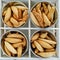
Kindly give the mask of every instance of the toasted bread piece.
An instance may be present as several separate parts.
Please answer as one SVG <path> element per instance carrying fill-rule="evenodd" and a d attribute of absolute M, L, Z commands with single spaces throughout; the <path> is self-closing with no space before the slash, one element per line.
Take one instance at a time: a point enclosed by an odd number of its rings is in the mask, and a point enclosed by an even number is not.
<path fill-rule="evenodd" d="M 42 21 L 43 24 L 43 18 L 42 13 L 40 9 L 41 7 L 41 3 L 39 3 L 36 7 L 36 11 L 39 13 L 40 17 L 40 18 Z"/>
<path fill-rule="evenodd" d="M 11 6 L 11 8 L 14 14 L 18 17 L 18 10 L 15 6 Z"/>
<path fill-rule="evenodd" d="M 7 37 L 10 38 L 20 38 L 20 39 L 24 38 L 21 34 L 15 33 L 11 34 L 8 34 Z"/>
<path fill-rule="evenodd" d="M 6 46 L 4 46 L 5 51 L 9 57 L 10 55 L 11 57 L 11 52 L 8 50 Z"/>
<path fill-rule="evenodd" d="M 33 35 L 31 40 L 32 42 L 38 39 L 39 37 L 39 33 L 35 33 L 37 34 Z"/>
<path fill-rule="evenodd" d="M 10 6 L 6 11 L 6 13 L 4 19 L 5 24 L 7 21 L 9 21 L 9 20 L 11 16 L 11 11 Z"/>
<path fill-rule="evenodd" d="M 44 48 L 53 48 L 50 44 L 44 41 L 40 40 L 38 40 L 39 44 Z"/>
<path fill-rule="evenodd" d="M 12 17 L 11 16 L 10 21 L 14 26 L 14 27 L 18 27 L 19 24 L 17 20 Z"/>
<path fill-rule="evenodd" d="M 51 49 L 47 49 L 44 51 L 48 52 L 52 52 L 56 50 L 53 48 Z"/>
<path fill-rule="evenodd" d="M 38 55 L 45 58 L 53 56 L 56 54 L 56 51 L 52 51 L 54 52 L 45 52 L 37 53 Z"/>
<path fill-rule="evenodd" d="M 38 42 L 34 41 L 34 44 L 39 51 L 43 52 L 44 50 L 40 44 Z"/>
<path fill-rule="evenodd" d="M 44 41 L 50 44 L 56 44 L 56 42 L 52 40 L 44 39 L 40 38 L 40 40 Z"/>
<path fill-rule="evenodd" d="M 15 48 L 17 48 L 21 45 L 23 45 L 22 41 L 21 43 L 15 43 L 11 45 Z"/>
<path fill-rule="evenodd" d="M 55 7 L 52 7 L 50 10 L 50 11 L 47 16 L 48 16 L 49 20 L 52 22 L 54 17 Z"/>
<path fill-rule="evenodd" d="M 37 26 L 40 26 L 37 20 L 33 14 L 32 11 L 30 15 L 32 20 Z"/>
<path fill-rule="evenodd" d="M 46 37 L 48 33 L 46 32 L 47 33 L 43 33 L 39 36 L 42 38 L 46 38 Z"/>
<path fill-rule="evenodd" d="M 48 18 L 45 14 L 44 12 L 43 14 L 44 22 L 46 26 L 50 26 L 51 24 L 50 20 Z"/>
<path fill-rule="evenodd" d="M 44 28 L 43 21 L 42 15 L 35 11 L 33 11 L 33 13 L 39 23 L 39 24 L 42 28 L 43 26 Z"/>
<path fill-rule="evenodd" d="M 20 57 L 22 56 L 22 45 L 18 47 L 17 50 L 17 56 Z"/>
<path fill-rule="evenodd" d="M 5 38 L 5 42 L 6 41 L 10 43 L 15 43 L 22 42 L 22 40 L 21 39 L 11 38 Z"/>
<path fill-rule="evenodd" d="M 11 53 L 16 54 L 17 54 L 17 52 L 10 43 L 9 43 L 5 41 L 5 45 L 6 47 Z"/>

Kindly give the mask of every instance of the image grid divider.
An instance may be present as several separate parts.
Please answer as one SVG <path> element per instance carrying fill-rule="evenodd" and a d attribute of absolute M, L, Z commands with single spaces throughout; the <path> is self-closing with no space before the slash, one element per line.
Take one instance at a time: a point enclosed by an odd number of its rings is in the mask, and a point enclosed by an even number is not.
<path fill-rule="evenodd" d="M 30 18 L 29 19 L 29 59 L 31 56 L 31 50 L 30 45 L 30 41 L 31 35 L 30 37 L 31 33 L 31 29 Z M 29 3 L 29 18 L 30 16 L 30 2 L 31 4 L 30 0 L 28 1 Z"/>
<path fill-rule="evenodd" d="M 59 5 L 58 3 L 59 12 L 58 16 L 59 22 L 59 47 L 60 45 L 60 7 L 59 9 L 60 5 L 60 0 L 58 0 Z M 60 46 L 59 48 L 59 59 L 60 57 Z"/>

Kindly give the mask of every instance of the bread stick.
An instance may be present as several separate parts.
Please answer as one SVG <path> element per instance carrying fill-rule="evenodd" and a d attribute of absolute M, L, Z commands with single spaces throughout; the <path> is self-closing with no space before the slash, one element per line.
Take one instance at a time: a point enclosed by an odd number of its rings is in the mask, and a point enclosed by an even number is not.
<path fill-rule="evenodd" d="M 5 42 L 6 41 L 10 43 L 15 43 L 22 42 L 22 40 L 21 39 L 11 38 L 5 38 Z"/>
<path fill-rule="evenodd" d="M 9 7 L 6 12 L 4 19 L 5 24 L 7 21 L 9 21 L 9 20 L 11 16 L 11 11 L 10 7 Z"/>
<path fill-rule="evenodd" d="M 11 53 L 16 54 L 17 54 L 17 52 L 10 43 L 9 43 L 5 41 L 5 45 L 6 47 Z"/>

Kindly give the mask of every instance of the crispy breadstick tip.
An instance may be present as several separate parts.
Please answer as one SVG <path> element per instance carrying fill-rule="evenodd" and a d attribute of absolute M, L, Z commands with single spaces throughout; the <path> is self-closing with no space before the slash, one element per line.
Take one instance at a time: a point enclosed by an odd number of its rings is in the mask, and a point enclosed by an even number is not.
<path fill-rule="evenodd" d="M 37 53 L 38 55 L 45 58 L 53 56 L 57 53 L 55 51 L 53 52 L 47 52 Z"/>

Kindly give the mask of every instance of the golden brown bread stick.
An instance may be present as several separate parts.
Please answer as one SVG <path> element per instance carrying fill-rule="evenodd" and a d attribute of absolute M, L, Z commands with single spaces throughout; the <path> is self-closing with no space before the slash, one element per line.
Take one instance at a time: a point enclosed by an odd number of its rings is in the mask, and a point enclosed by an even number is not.
<path fill-rule="evenodd" d="M 18 19 L 18 8 L 17 10 L 16 6 L 11 6 L 11 8 L 13 12 L 17 17 Z"/>
<path fill-rule="evenodd" d="M 23 42 L 19 43 L 15 43 L 11 45 L 15 48 L 17 48 L 21 45 L 23 45 Z"/>
<path fill-rule="evenodd" d="M 20 57 L 22 56 L 22 45 L 18 47 L 17 50 L 17 56 Z"/>
<path fill-rule="evenodd" d="M 54 47 L 53 49 L 47 49 L 44 51 L 48 52 L 52 52 L 55 51 Z"/>
<path fill-rule="evenodd" d="M 46 42 L 50 44 L 57 44 L 55 41 L 46 39 L 45 39 L 40 38 L 38 39 Z"/>
<path fill-rule="evenodd" d="M 4 46 L 5 51 L 9 57 L 10 55 L 11 57 L 11 52 L 5 47 L 7 46 Z"/>
<path fill-rule="evenodd" d="M 9 7 L 6 12 L 4 19 L 5 24 L 10 18 L 11 16 L 11 11 L 10 7 Z"/>
<path fill-rule="evenodd" d="M 34 41 L 34 43 L 36 47 L 39 51 L 43 52 L 44 50 L 40 44 L 38 42 Z"/>
<path fill-rule="evenodd" d="M 37 34 L 33 35 L 31 40 L 32 42 L 38 39 L 39 37 L 39 33 L 35 33 Z"/>
<path fill-rule="evenodd" d="M 40 14 L 35 11 L 33 11 L 33 13 L 39 23 L 40 26 L 43 27 L 44 27 L 43 24 L 43 20 Z"/>
<path fill-rule="evenodd" d="M 45 26 L 50 26 L 51 24 L 50 20 L 48 18 L 45 13 L 43 13 L 44 23 L 47 25 Z"/>
<path fill-rule="evenodd" d="M 6 41 L 10 43 L 15 43 L 22 42 L 22 40 L 21 39 L 13 38 L 5 38 L 5 42 Z"/>
<path fill-rule="evenodd" d="M 5 45 L 6 47 L 11 53 L 16 54 L 17 54 L 17 52 L 13 47 L 11 44 L 6 41 L 5 40 Z"/>
<path fill-rule="evenodd" d="M 43 52 L 37 53 L 38 55 L 45 58 L 53 56 L 56 54 L 56 51 L 52 51 L 54 52 Z"/>
<path fill-rule="evenodd" d="M 53 48 L 50 44 L 44 41 L 40 40 L 38 40 L 39 44 L 44 48 Z"/>
<path fill-rule="evenodd" d="M 50 11 L 47 16 L 48 16 L 49 19 L 52 23 L 53 19 L 55 10 L 55 7 L 52 7 Z"/>
<path fill-rule="evenodd" d="M 18 27 L 19 24 L 17 20 L 12 17 L 11 16 L 10 21 L 14 26 L 14 27 Z"/>
<path fill-rule="evenodd" d="M 10 38 L 20 38 L 21 39 L 25 37 L 23 36 L 22 35 L 17 33 L 12 33 L 14 34 L 8 34 L 7 37 Z"/>
<path fill-rule="evenodd" d="M 37 26 L 40 26 L 37 20 L 33 14 L 32 11 L 30 15 L 32 20 Z"/>
<path fill-rule="evenodd" d="M 47 33 L 43 33 L 39 36 L 42 38 L 46 38 L 46 37 L 48 33 L 46 32 Z"/>

